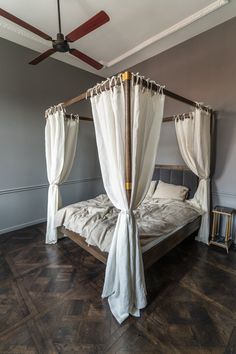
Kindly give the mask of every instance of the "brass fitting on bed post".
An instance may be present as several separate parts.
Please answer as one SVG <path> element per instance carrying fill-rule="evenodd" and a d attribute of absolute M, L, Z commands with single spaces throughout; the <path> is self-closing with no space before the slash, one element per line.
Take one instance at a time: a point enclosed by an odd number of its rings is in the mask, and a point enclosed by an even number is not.
<path fill-rule="evenodd" d="M 125 72 L 124 72 L 121 74 L 122 80 L 123 81 L 131 80 L 131 75 L 132 77 L 131 72 L 127 71 Z"/>
<path fill-rule="evenodd" d="M 125 185 L 125 190 L 128 191 L 132 190 L 132 182 L 126 182 Z"/>

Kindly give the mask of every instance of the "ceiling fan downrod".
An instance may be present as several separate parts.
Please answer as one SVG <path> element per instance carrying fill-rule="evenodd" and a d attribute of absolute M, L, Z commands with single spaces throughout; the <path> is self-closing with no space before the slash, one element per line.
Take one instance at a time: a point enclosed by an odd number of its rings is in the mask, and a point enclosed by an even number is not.
<path fill-rule="evenodd" d="M 68 44 L 67 40 L 65 40 L 64 36 L 61 31 L 61 22 L 60 5 L 60 0 L 57 0 L 58 14 L 59 34 L 58 32 L 57 35 L 57 39 L 55 40 L 53 40 L 53 47 L 56 51 L 61 52 L 69 52 L 70 49 Z"/>
<path fill-rule="evenodd" d="M 61 21 L 60 6 L 60 0 L 57 0 L 58 14 L 58 21 L 59 29 L 59 33 L 63 33 L 61 31 Z"/>

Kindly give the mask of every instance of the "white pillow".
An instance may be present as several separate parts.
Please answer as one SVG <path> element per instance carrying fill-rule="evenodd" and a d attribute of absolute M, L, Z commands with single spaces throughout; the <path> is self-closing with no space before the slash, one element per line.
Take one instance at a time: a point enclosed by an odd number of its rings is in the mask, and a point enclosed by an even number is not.
<path fill-rule="evenodd" d="M 145 198 L 150 198 L 152 197 L 155 190 L 156 184 L 157 181 L 151 181 L 151 183 L 149 187 L 148 191 Z"/>
<path fill-rule="evenodd" d="M 166 183 L 160 180 L 156 188 L 155 192 L 152 197 L 153 198 L 158 199 L 156 198 L 165 199 L 172 199 L 184 201 L 185 200 L 189 189 L 187 187 L 179 185 L 175 185 Z"/>

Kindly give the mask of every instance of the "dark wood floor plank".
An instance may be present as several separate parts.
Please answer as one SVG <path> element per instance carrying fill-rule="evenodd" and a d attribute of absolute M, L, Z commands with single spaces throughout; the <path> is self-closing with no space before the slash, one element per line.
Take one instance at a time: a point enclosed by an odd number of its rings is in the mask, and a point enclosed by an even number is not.
<path fill-rule="evenodd" d="M 126 330 L 126 331 L 106 353 L 112 354 L 113 353 L 122 353 L 129 352 L 133 353 L 137 352 L 146 353 L 152 352 L 161 353 L 158 348 L 156 344 L 151 342 L 148 338 L 133 325 Z"/>
<path fill-rule="evenodd" d="M 29 354 L 33 353 L 92 354 L 135 354 L 163 354 L 223 354 L 236 353 L 236 305 L 235 301 L 236 277 L 236 253 L 232 249 L 228 256 L 192 240 L 187 240 L 156 263 L 146 272 L 146 282 L 148 293 L 148 306 L 142 311 L 140 319 L 130 318 L 120 326 L 111 314 L 107 301 L 101 299 L 105 270 L 105 266 L 68 239 L 60 240 L 57 245 L 48 246 L 44 244 L 45 223 L 9 233 L 0 237 L 0 353 Z"/>
<path fill-rule="evenodd" d="M 236 260 L 236 251 L 232 246 L 228 255 L 224 249 L 207 247 L 204 244 L 195 242 L 196 243 L 189 242 L 189 240 L 185 240 L 187 241 L 180 245 L 179 249 L 183 251 L 188 255 L 191 253 L 194 258 L 198 258 L 201 262 L 203 261 L 215 267 L 224 271 L 233 273 L 235 276 L 236 272 L 236 266 L 235 268 Z"/>
<path fill-rule="evenodd" d="M 4 332 L 9 329 L 13 326 L 19 321 L 21 321 L 27 317 L 30 316 L 30 312 L 20 291 L 15 280 L 10 280 L 1 283 L 0 290 L 0 333 Z"/>
<path fill-rule="evenodd" d="M 29 330 L 25 324 L 15 330 L 13 330 L 7 335 L 0 337 L 0 353 L 3 354 L 9 353 L 10 354 L 38 354 L 39 352 L 37 348 L 31 335 L 31 331 Z M 47 353 L 46 351 L 45 354 Z"/>
<path fill-rule="evenodd" d="M 27 322 L 23 323 L 17 328 L 6 334 L 0 338 L 0 353 L 25 354 L 37 353 L 48 354 L 57 354 L 58 352 L 50 339 L 35 323 L 34 319 L 29 319 Z"/>
<path fill-rule="evenodd" d="M 214 267 L 204 262 L 201 262 L 189 272 L 186 275 L 181 281 L 182 283 L 186 285 L 190 288 L 195 289 L 199 292 L 205 295 L 217 304 L 224 306 L 227 309 L 235 314 L 236 314 L 236 310 L 235 293 L 234 289 L 236 289 L 236 276 L 230 273 L 225 272 L 221 269 L 217 269 Z"/>
<path fill-rule="evenodd" d="M 69 299 L 67 298 L 56 307 L 45 314 L 36 320 L 40 322 L 50 337 L 55 347 L 63 353 L 66 352 L 71 352 L 75 349 L 83 351 L 88 350 L 92 352 L 97 352 L 102 351 L 104 345 L 109 339 L 115 329 L 119 327 L 112 316 L 106 303 L 99 299 L 97 299 L 97 293 L 91 301 L 88 294 L 89 290 L 90 289 L 86 288 L 87 296 L 83 293 L 81 297 L 79 294 L 73 294 Z"/>
<path fill-rule="evenodd" d="M 225 351 L 224 354 L 235 354 L 236 352 L 236 326 L 235 326 L 232 331 L 230 338 Z"/>
<path fill-rule="evenodd" d="M 14 278 L 14 273 L 11 269 L 7 261 L 5 256 L 4 255 L 0 253 L 0 282 L 4 282 L 6 280 L 10 280 L 8 279 Z"/>
<path fill-rule="evenodd" d="M 22 275 L 30 271 L 30 270 L 45 266 L 55 260 L 60 260 L 62 257 L 60 250 L 54 244 L 49 247 L 42 243 L 40 244 L 30 245 L 19 251 L 19 249 L 12 251 L 8 252 L 8 260 L 11 259 L 10 265 L 13 264 L 14 273 L 18 272 L 18 275 Z"/>
<path fill-rule="evenodd" d="M 13 231 L 3 235 L 0 235 L 0 238 L 4 240 L 3 244 L 1 246 L 2 251 L 6 254 L 10 251 L 15 250 L 13 251 L 24 249 L 27 243 L 28 246 L 37 244 L 38 243 L 42 244 L 42 232 L 40 228 L 35 225 L 36 226 L 31 226 L 21 230 Z"/>

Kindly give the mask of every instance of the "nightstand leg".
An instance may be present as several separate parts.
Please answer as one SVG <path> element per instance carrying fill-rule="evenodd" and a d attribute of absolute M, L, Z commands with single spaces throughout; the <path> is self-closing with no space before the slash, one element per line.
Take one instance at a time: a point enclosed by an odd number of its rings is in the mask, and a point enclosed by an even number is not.
<path fill-rule="evenodd" d="M 228 215 L 226 218 L 226 222 L 225 235 L 225 247 L 228 255 L 228 246 L 229 230 L 229 223 L 230 219 Z"/>
<path fill-rule="evenodd" d="M 230 239 L 231 233 L 231 223 L 232 219 L 230 215 L 228 218 L 228 230 L 227 241 L 231 240 Z"/>
<path fill-rule="evenodd" d="M 217 229 L 216 234 L 219 238 L 220 234 L 220 214 L 217 214 Z"/>
<path fill-rule="evenodd" d="M 226 243 L 228 239 L 228 235 L 229 223 L 229 218 L 227 215 L 226 220 L 226 224 L 225 237 L 225 241 Z"/>
<path fill-rule="evenodd" d="M 213 213 L 213 224 L 212 231 L 211 240 L 214 241 L 215 239 L 216 225 L 216 215 L 217 214 Z"/>
<path fill-rule="evenodd" d="M 231 236 L 232 239 L 232 219 L 233 221 L 232 216 L 230 216 L 229 227 L 229 240 Z"/>

